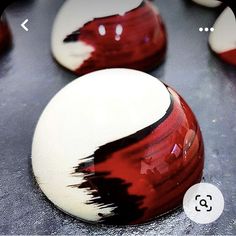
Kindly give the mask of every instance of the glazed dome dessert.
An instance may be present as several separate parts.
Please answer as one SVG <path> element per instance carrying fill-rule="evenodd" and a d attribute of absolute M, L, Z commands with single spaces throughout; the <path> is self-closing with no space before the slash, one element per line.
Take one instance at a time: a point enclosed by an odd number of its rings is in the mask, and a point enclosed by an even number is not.
<path fill-rule="evenodd" d="M 67 0 L 61 8 L 55 20 L 52 33 L 52 52 L 55 59 L 63 66 L 79 75 L 105 68 L 114 68 L 121 67 L 137 69 L 146 71 L 147 70 L 153 69 L 163 61 L 165 57 L 167 45 L 167 37 L 165 27 L 158 10 L 150 1 L 132 0 L 121 1 L 117 0 L 112 1 L 108 0 Z"/>
<path fill-rule="evenodd" d="M 112 224 L 137 224 L 146 222 L 179 206 L 182 202 L 183 197 L 188 188 L 201 181 L 204 159 L 204 153 L 203 142 L 199 126 L 193 113 L 185 101 L 172 89 L 164 84 L 154 77 L 142 72 L 126 69 L 107 69 L 88 74 L 72 82 L 58 93 L 50 102 L 45 109 L 40 118 L 35 131 L 32 148 L 32 158 L 33 172 L 40 187 L 46 196 L 61 210 L 85 221 Z"/>

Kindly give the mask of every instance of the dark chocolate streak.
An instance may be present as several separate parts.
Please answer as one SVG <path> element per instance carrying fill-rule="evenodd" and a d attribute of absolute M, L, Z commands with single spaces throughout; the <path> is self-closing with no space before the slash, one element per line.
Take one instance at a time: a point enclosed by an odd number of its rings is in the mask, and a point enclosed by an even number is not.
<path fill-rule="evenodd" d="M 89 175 L 85 177 L 85 182 L 78 187 L 80 188 L 84 188 L 92 190 L 91 194 L 94 199 L 86 204 L 93 204 L 100 205 L 99 208 L 102 209 L 108 207 L 115 207 L 115 209 L 111 211 L 111 216 L 105 216 L 101 213 L 98 213 L 102 220 L 100 221 L 109 224 L 127 224 L 127 222 L 131 222 L 139 218 L 143 215 L 145 209 L 140 209 L 140 204 L 141 206 L 144 196 L 129 195 L 128 190 L 132 183 L 126 183 L 123 179 L 115 178 L 106 178 L 109 174 L 109 172 L 100 172 L 93 175 Z"/>
<path fill-rule="evenodd" d="M 100 209 L 108 207 L 115 207 L 110 216 L 104 216 L 99 213 L 99 216 L 102 217 L 102 222 L 109 224 L 125 224 L 130 223 L 138 219 L 144 215 L 145 208 L 141 208 L 144 196 L 131 195 L 128 193 L 128 189 L 132 184 L 124 181 L 124 179 L 107 177 L 111 173 L 107 172 L 96 172 L 96 170 L 92 173 L 85 168 L 95 166 L 99 163 L 103 162 L 114 152 L 128 146 L 133 144 L 141 140 L 151 133 L 155 129 L 168 117 L 171 112 L 173 108 L 173 101 L 171 93 L 170 95 L 171 103 L 164 117 L 159 120 L 153 124 L 133 134 L 102 146 L 97 149 L 94 154 L 83 159 L 85 161 L 78 165 L 75 169 L 74 174 L 79 173 L 84 173 L 85 175 L 83 184 L 77 185 L 71 185 L 68 187 L 74 187 L 90 189 L 91 190 L 92 200 L 86 203 L 89 204 L 94 204 L 99 205 Z"/>
<path fill-rule="evenodd" d="M 69 35 L 67 35 L 65 39 L 62 41 L 65 43 L 76 42 L 78 40 L 80 33 L 80 29 L 77 30 L 73 32 Z M 139 8 L 143 7 L 145 5 L 145 1 L 142 1 L 140 5 L 137 7 L 131 10 L 126 12 L 125 14 L 130 13 L 133 11 L 134 11 Z M 93 20 L 100 19 L 104 19 L 116 16 L 118 16 L 118 14 L 114 15 L 110 15 L 106 17 L 98 17 L 93 19 L 92 22 Z M 81 27 L 81 28 L 89 24 L 91 21 L 90 21 L 86 23 Z"/>

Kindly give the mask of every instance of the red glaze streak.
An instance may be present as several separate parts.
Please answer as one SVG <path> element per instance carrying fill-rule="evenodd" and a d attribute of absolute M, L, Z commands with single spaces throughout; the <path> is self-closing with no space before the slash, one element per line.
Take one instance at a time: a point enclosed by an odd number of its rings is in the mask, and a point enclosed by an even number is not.
<path fill-rule="evenodd" d="M 191 110 L 184 100 L 171 89 L 169 90 L 173 96 L 173 109 L 167 118 L 148 135 L 141 140 L 133 144 L 114 152 L 102 162 L 90 166 L 85 168 L 88 172 L 97 174 L 105 172 L 110 173 L 105 177 L 106 179 L 113 178 L 124 180 L 126 184 L 131 184 L 128 188 L 128 195 L 145 196 L 138 208 L 144 210 L 143 216 L 133 222 L 126 222 L 131 224 L 142 223 L 148 221 L 159 215 L 171 210 L 181 204 L 184 195 L 188 188 L 201 180 L 204 161 L 204 151 L 203 142 L 200 130 L 195 117 Z"/>

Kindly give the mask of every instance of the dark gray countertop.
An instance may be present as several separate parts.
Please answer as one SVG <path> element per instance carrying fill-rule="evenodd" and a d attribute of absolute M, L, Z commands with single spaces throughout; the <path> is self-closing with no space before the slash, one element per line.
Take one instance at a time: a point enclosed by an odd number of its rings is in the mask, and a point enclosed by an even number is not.
<path fill-rule="evenodd" d="M 181 209 L 144 225 L 127 227 L 119 227 L 92 225 L 81 222 L 61 212 L 48 202 L 35 184 L 31 172 L 30 161 L 32 137 L 36 123 L 42 111 L 54 94 L 76 77 L 69 72 L 64 70 L 54 62 L 50 54 L 50 35 L 53 19 L 63 0 L 36 0 L 10 6 L 7 11 L 7 16 L 11 26 L 14 37 L 14 48 L 0 58 L 0 234 L 64 234 L 97 235 L 124 235 L 171 234 L 236 234 L 236 88 L 236 69 L 218 60 L 208 49 L 207 41 L 208 33 L 200 33 L 197 29 L 201 26 L 211 27 L 220 10 L 206 9 L 182 0 L 160 0 L 156 1 L 167 26 L 169 37 L 169 43 L 168 56 L 166 62 L 152 73 L 163 81 L 172 86 L 183 96 L 193 109 L 199 121 L 204 136 L 206 157 L 204 173 L 205 181 L 212 183 L 219 187 L 223 193 L 225 200 L 225 209 L 221 217 L 214 223 L 207 225 L 199 225 L 192 222 L 186 217 Z M 28 17 L 30 32 L 24 32 L 19 24 Z"/>

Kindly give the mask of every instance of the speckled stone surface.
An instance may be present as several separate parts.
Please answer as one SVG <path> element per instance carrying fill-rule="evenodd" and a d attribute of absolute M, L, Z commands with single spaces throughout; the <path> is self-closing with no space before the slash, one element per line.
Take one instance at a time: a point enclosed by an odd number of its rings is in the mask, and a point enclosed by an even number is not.
<path fill-rule="evenodd" d="M 30 162 L 32 136 L 37 121 L 42 111 L 53 95 L 73 79 L 74 75 L 64 70 L 53 61 L 50 52 L 50 33 L 55 14 L 63 1 L 59 0 L 46 1 L 42 0 L 32 1 L 21 4 L 16 4 L 7 9 L 7 16 L 13 32 L 14 40 L 14 48 L 3 56 L 0 57 L 0 195 L 0 234 L 68 234 L 91 235 L 142 235 L 173 234 L 178 235 L 189 234 L 193 235 L 198 234 L 236 234 L 236 115 L 236 69 L 218 60 L 208 49 L 207 41 L 208 33 L 202 33 L 198 32 L 199 27 L 212 26 L 220 10 L 206 9 L 185 1 L 161 0 L 156 1 L 166 22 L 169 36 L 169 43 L 168 56 L 166 62 L 156 70 L 151 73 L 176 89 L 186 100 L 190 104 L 198 119 L 204 135 L 206 160 L 204 174 L 204 181 L 212 183 L 222 190 L 225 200 L 225 209 L 221 217 L 214 223 L 207 225 L 199 225 L 190 221 L 181 209 L 175 211 L 145 225 L 120 227 L 87 224 L 66 215 L 54 207 L 43 195 L 35 184 L 32 176 Z M 19 25 L 25 18 L 29 19 L 29 32 L 24 32 Z"/>

